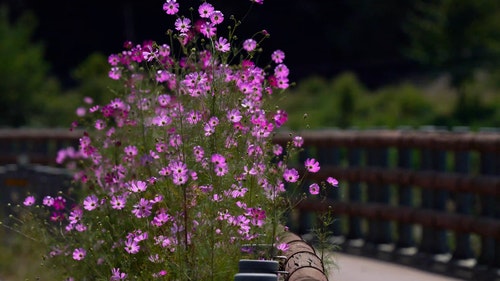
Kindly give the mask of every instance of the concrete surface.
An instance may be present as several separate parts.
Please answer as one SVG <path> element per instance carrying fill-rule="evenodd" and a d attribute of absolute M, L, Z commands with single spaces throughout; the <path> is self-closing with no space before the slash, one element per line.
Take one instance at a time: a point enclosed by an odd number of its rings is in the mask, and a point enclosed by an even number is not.
<path fill-rule="evenodd" d="M 394 280 L 401 281 L 451 281 L 462 280 L 425 272 L 424 271 L 402 265 L 394 264 L 369 258 L 351 255 L 337 252 L 333 256 L 337 268 L 330 266 L 328 271 L 329 281 L 383 281 L 390 281 Z"/>

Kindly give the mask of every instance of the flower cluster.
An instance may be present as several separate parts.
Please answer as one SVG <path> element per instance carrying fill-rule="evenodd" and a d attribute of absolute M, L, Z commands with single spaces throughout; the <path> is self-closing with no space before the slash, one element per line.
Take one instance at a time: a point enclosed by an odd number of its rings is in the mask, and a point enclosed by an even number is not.
<path fill-rule="evenodd" d="M 116 90 L 117 96 L 106 104 L 95 106 L 90 98 L 86 100 L 87 108 L 79 108 L 78 116 L 90 115 L 92 122 L 80 139 L 78 150 L 70 148 L 59 152 L 57 162 L 75 170 L 74 179 L 81 187 L 81 203 L 76 202 L 65 215 L 60 212 L 61 198 L 45 198 L 43 205 L 55 209 L 53 217 L 64 227 L 57 233 L 64 233 L 52 243 L 51 259 L 65 265 L 60 269 L 68 269 L 67 276 L 81 280 L 148 280 L 156 278 L 167 280 L 231 280 L 244 245 L 255 244 L 275 245 L 269 254 L 286 249 L 286 245 L 277 241 L 278 233 L 284 230 L 282 215 L 287 206 L 285 193 L 288 186 L 303 181 L 298 169 L 287 166 L 290 155 L 299 151 L 303 143 L 301 136 L 295 136 L 286 148 L 273 143 L 273 134 L 287 122 L 287 112 L 273 104 L 282 91 L 289 87 L 289 70 L 284 63 L 285 55 L 280 49 L 273 52 L 268 66 L 260 67 L 252 60 L 258 51 L 258 47 L 268 35 L 264 30 L 240 43 L 233 37 L 234 27 L 225 37 L 218 28 L 227 17 L 208 2 L 203 2 L 193 11 L 198 11 L 196 18 L 179 15 L 180 5 L 176 0 L 166 0 L 163 7 L 164 12 L 175 17 L 175 31 L 169 31 L 170 43 L 145 42 L 141 44 L 126 42 L 124 51 L 109 56 L 109 78 L 123 82 L 123 88 Z M 320 169 L 320 163 L 313 158 L 305 160 L 305 173 L 317 173 Z M 313 183 L 309 188 L 311 195 L 319 194 L 319 184 Z M 29 196 L 24 203 L 28 206 L 35 204 L 35 198 Z M 332 178 L 327 178 L 331 186 L 338 183 Z M 264 1 L 252 0 L 258 5 Z"/>

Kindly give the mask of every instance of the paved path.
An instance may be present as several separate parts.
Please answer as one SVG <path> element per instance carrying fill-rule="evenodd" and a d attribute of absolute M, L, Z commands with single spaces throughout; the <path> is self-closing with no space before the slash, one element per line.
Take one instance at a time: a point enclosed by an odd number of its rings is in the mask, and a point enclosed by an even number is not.
<path fill-rule="evenodd" d="M 390 281 L 394 280 L 399 281 L 452 281 L 461 280 L 431 273 L 405 266 L 386 262 L 364 257 L 355 256 L 338 252 L 334 254 L 334 258 L 337 268 L 330 269 L 329 274 L 329 281 Z"/>

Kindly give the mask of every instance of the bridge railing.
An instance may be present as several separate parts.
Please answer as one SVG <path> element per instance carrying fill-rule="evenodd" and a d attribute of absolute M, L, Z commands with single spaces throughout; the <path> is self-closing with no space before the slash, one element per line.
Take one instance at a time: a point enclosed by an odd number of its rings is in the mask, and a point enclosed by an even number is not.
<path fill-rule="evenodd" d="M 304 150 L 297 161 L 303 161 L 309 157 L 315 157 L 321 164 L 321 170 L 304 180 L 323 180 L 328 176 L 336 177 L 340 182 L 338 188 L 330 190 L 327 199 L 312 196 L 299 202 L 290 217 L 290 226 L 295 233 L 310 234 L 321 218 L 318 214 L 331 210 L 336 220 L 331 227 L 333 243 L 339 244 L 341 250 L 360 255 L 366 255 L 472 280 L 491 280 L 500 279 L 497 271 L 500 267 L 500 131 L 486 130 L 482 132 L 427 130 L 332 130 L 299 132 L 304 139 Z M 53 130 L 0 130 L 0 168 L 0 186 L 12 185 L 14 189 L 29 183 L 19 178 L 12 178 L 12 173 L 34 175 L 43 172 L 39 169 L 15 168 L 14 163 L 27 163 L 54 166 L 57 151 L 68 146 L 77 146 L 81 131 Z M 284 144 L 291 139 L 291 134 L 281 133 L 275 137 L 275 142 Z M 59 170 L 48 174 L 63 173 Z"/>
<path fill-rule="evenodd" d="M 333 236 L 344 251 L 372 256 L 470 280 L 497 280 L 500 266 L 500 133 L 492 131 L 477 132 L 427 130 L 416 130 L 320 131 L 300 132 L 304 139 L 304 150 L 298 162 L 314 156 L 322 165 L 320 172 L 309 175 L 309 179 L 323 180 L 328 176 L 334 176 L 340 181 L 339 188 L 330 192 L 326 200 L 313 196 L 299 202 L 295 210 L 297 219 L 291 227 L 297 233 L 306 234 L 316 227 L 320 218 L 317 214 L 331 210 L 337 219 L 331 229 Z M 282 134 L 276 137 L 276 142 L 283 143 L 290 139 L 290 134 Z"/>

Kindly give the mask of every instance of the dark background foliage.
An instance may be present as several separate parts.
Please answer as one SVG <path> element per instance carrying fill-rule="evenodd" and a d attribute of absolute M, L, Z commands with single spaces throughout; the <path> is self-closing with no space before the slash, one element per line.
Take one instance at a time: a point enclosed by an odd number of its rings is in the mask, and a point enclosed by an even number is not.
<path fill-rule="evenodd" d="M 309 85 L 291 89 L 297 100 L 310 99 L 309 103 L 290 101 L 294 114 L 315 114 L 318 109 L 315 105 L 331 99 L 331 105 L 316 115 L 323 116 L 312 127 L 338 126 L 347 127 L 358 124 L 349 119 L 361 118 L 363 126 L 377 125 L 458 125 L 499 126 L 500 120 L 499 76 L 500 46 L 500 1 L 484 0 L 337 0 L 333 1 L 311 0 L 265 0 L 264 5 L 256 5 L 247 0 L 220 0 L 211 2 L 226 15 L 226 22 L 231 23 L 230 14 L 243 21 L 237 33 L 242 41 L 265 28 L 272 36 L 263 43 L 264 52 L 259 60 L 266 64 L 271 52 L 279 48 L 286 52 L 285 62 L 291 70 L 291 80 Z M 74 111 L 83 96 L 91 96 L 101 101 L 109 96 L 106 59 L 109 54 L 121 51 L 123 42 L 127 39 L 139 44 L 144 40 L 154 40 L 161 43 L 167 42 L 166 30 L 172 27 L 174 17 L 166 15 L 162 9 L 163 0 L 133 1 L 72 1 L 4 0 L 2 11 L 2 39 L 0 72 L 4 78 L 0 84 L 0 126 L 63 126 L 72 120 Z M 404 112 L 408 104 L 420 110 L 409 110 L 417 114 L 406 114 L 405 124 L 397 124 L 400 119 L 388 112 Z M 382 107 L 391 104 L 391 110 L 381 109 L 387 116 L 374 117 L 373 102 Z M 446 82 L 445 89 L 426 91 L 443 78 Z M 336 83 L 337 79 L 353 85 L 339 88 Z M 362 87 L 365 91 L 340 91 Z M 351 80 L 342 80 L 346 72 L 350 74 Z M 423 98 L 430 106 L 421 107 Z M 221 36 L 226 34 L 225 28 L 220 28 Z M 196 8 L 199 1 L 190 1 Z M 370 120 L 380 120 L 375 124 L 370 124 Z M 328 79 L 336 80 L 330 83 L 324 83 Z"/>

